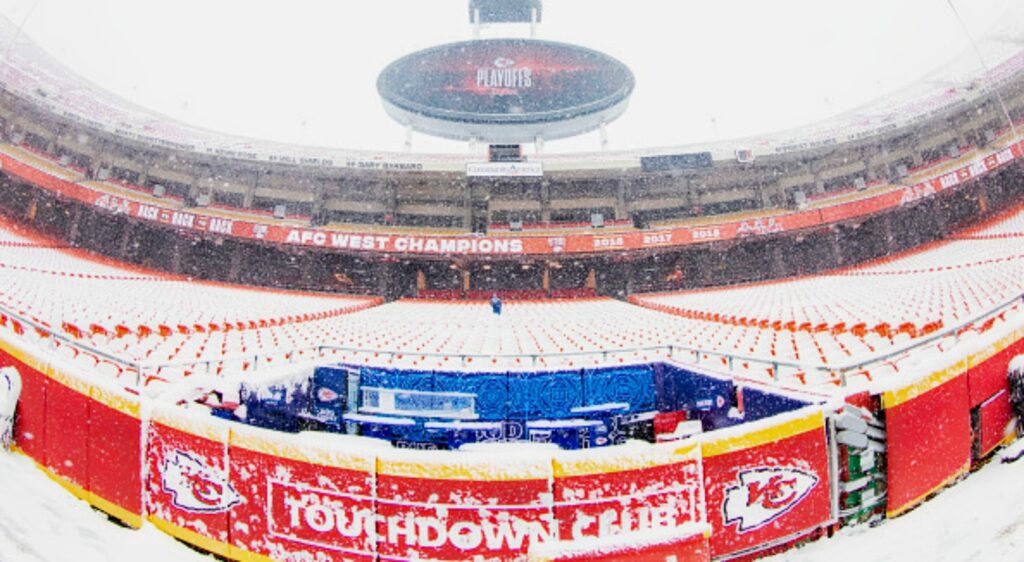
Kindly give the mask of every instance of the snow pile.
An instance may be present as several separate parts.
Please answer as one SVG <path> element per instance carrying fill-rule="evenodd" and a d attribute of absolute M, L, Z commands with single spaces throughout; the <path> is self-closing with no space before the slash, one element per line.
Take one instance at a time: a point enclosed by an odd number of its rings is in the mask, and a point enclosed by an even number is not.
<path fill-rule="evenodd" d="M 531 545 L 530 557 L 542 560 L 577 557 L 600 553 L 604 555 L 615 554 L 626 556 L 646 548 L 662 545 L 668 545 L 688 538 L 711 534 L 711 526 L 705 523 L 695 523 L 691 522 L 675 527 L 667 528 L 655 527 L 641 531 L 597 538 L 585 538 L 572 541 L 552 541 Z"/>
<path fill-rule="evenodd" d="M 84 502 L 75 498 L 35 467 L 31 460 L 21 455 L 0 453 L 0 558 L 1 562 L 61 562 L 73 560 L 80 562 L 195 562 L 212 560 L 192 550 L 152 527 L 147 527 L 139 531 L 124 528 L 111 523 L 106 516 L 92 509 Z"/>
<path fill-rule="evenodd" d="M 1020 562 L 1024 557 L 1024 467 L 1019 461 L 1013 464 L 991 463 L 956 486 L 946 490 L 906 515 L 890 520 L 875 528 L 866 525 L 846 528 L 830 539 L 822 539 L 803 547 L 768 558 L 765 562 L 868 562 L 922 560 L 937 562 Z"/>
<path fill-rule="evenodd" d="M 5 368 L 0 371 L 0 449 L 6 449 L 12 441 L 14 417 L 15 410 L 21 389 L 21 380 L 16 368 Z"/>

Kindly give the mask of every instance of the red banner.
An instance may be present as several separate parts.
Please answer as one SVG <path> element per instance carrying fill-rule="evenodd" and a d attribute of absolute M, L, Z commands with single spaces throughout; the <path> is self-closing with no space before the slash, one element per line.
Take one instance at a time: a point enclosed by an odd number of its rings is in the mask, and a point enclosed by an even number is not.
<path fill-rule="evenodd" d="M 494 456 L 466 453 L 439 455 L 435 452 L 399 451 L 392 458 L 382 457 L 378 464 L 377 487 L 377 535 L 381 560 L 429 559 L 436 560 L 519 560 L 531 543 L 545 540 L 552 535 L 554 527 L 550 489 L 551 460 L 546 455 L 509 454 L 506 461 L 497 461 Z"/>
<path fill-rule="evenodd" d="M 139 201 L 127 195 L 116 195 L 56 177 L 6 154 L 0 153 L 0 163 L 5 171 L 37 186 L 107 211 L 176 228 L 286 245 L 329 248 L 355 252 L 410 255 L 477 255 L 498 256 L 584 254 L 678 246 L 782 233 L 870 215 L 888 209 L 912 203 L 945 190 L 952 189 L 1012 162 L 1024 154 L 1024 142 L 975 159 L 972 163 L 921 183 L 870 197 L 826 207 L 779 215 L 671 229 L 601 235 L 589 234 L 568 234 L 564 236 L 453 236 L 344 232 L 325 229 L 296 227 L 253 220 L 239 220 L 167 208 Z"/>
<path fill-rule="evenodd" d="M 56 475 L 82 489 L 86 489 L 89 482 L 89 426 L 91 399 L 86 388 L 85 393 L 65 385 L 50 378 L 46 378 L 46 405 L 45 410 L 46 429 L 47 467 Z"/>
<path fill-rule="evenodd" d="M 284 446 L 285 437 L 278 433 L 243 426 L 232 430 L 230 447 L 231 485 L 245 500 L 231 510 L 231 542 L 234 547 L 278 560 L 319 559 L 373 562 L 376 552 L 376 530 L 374 474 L 376 463 L 372 447 L 353 438 L 324 435 L 314 443 L 305 443 L 300 447 Z M 332 451 L 329 447 L 337 441 L 337 448 L 352 452 Z"/>
<path fill-rule="evenodd" d="M 975 407 L 999 392 L 1008 388 L 1008 371 L 1010 361 L 1016 356 L 1024 353 L 1024 339 L 1016 340 L 1011 336 L 991 346 L 990 350 L 995 351 L 991 355 L 973 356 L 968 358 L 968 384 L 970 407 Z"/>
<path fill-rule="evenodd" d="M 759 428 L 741 426 L 711 434 L 703 446 L 708 519 L 714 529 L 711 538 L 712 557 L 717 557 L 766 548 L 774 543 L 784 542 L 827 524 L 832 520 L 828 456 L 823 413 L 819 410 L 806 414 Z"/>
<path fill-rule="evenodd" d="M 146 455 L 147 470 L 146 493 L 148 518 L 157 526 L 173 536 L 222 556 L 228 556 L 229 526 L 229 511 L 244 501 L 228 480 L 227 447 L 229 433 L 227 422 L 171 406 L 153 412 L 153 418 L 149 425 Z"/>
<path fill-rule="evenodd" d="M 87 446 L 88 453 L 90 502 L 130 525 L 140 526 L 143 509 L 142 475 L 143 461 L 138 398 L 109 390 L 93 387 L 90 391 L 91 396 Z"/>
<path fill-rule="evenodd" d="M 1014 435 L 1012 425 L 1014 416 L 1009 399 L 1009 393 L 1006 389 L 993 396 L 978 406 L 979 422 L 979 433 L 976 437 L 978 458 L 984 458 L 998 446 L 1006 441 L 1007 437 Z"/>
<path fill-rule="evenodd" d="M 46 420 L 45 416 L 47 377 L 15 356 L 16 351 L 7 347 L 6 341 L 0 351 L 0 367 L 13 367 L 17 369 L 22 380 L 22 388 L 17 407 L 14 431 L 14 443 L 28 456 L 43 466 L 48 466 L 46 431 Z"/>
<path fill-rule="evenodd" d="M 890 516 L 895 516 L 923 501 L 926 497 L 968 470 L 970 466 L 972 441 L 969 396 L 965 360 L 933 375 L 929 379 L 904 389 L 883 394 L 886 423 L 887 467 L 887 511 Z"/>
<path fill-rule="evenodd" d="M 625 446 L 617 447 L 614 455 L 598 450 L 562 453 L 554 459 L 554 481 L 555 515 L 559 525 L 558 535 L 561 540 L 597 539 L 652 530 L 670 529 L 705 520 L 704 498 L 699 448 L 694 443 L 668 443 L 630 449 Z"/>

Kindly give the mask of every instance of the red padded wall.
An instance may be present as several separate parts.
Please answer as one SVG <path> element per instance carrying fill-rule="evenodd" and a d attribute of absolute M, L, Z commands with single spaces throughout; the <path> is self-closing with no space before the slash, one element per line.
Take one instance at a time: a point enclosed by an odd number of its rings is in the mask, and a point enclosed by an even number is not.
<path fill-rule="evenodd" d="M 887 444 L 888 513 L 897 513 L 913 505 L 968 468 L 970 464 L 972 440 L 967 376 L 960 375 L 927 392 L 886 410 Z"/>

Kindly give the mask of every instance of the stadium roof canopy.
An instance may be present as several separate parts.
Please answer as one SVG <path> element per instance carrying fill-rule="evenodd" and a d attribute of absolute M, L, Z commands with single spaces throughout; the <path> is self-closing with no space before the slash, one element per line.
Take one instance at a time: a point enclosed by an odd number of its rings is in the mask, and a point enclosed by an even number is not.
<path fill-rule="evenodd" d="M 24 70 L 50 81 L 49 102 L 89 100 L 94 109 L 123 127 L 233 147 L 267 144 L 316 146 L 340 149 L 401 151 L 406 132 L 384 112 L 374 86 L 377 75 L 389 62 L 418 49 L 471 37 L 464 0 L 382 0 L 350 6 L 344 3 L 269 4 L 229 0 L 215 3 L 193 0 L 162 4 L 132 2 L 0 0 L 3 54 L 0 64 L 15 74 Z M 628 112 L 609 127 L 611 150 L 665 147 L 712 149 L 749 145 L 753 150 L 835 136 L 836 131 L 854 135 L 978 95 L 985 74 L 953 12 L 941 1 L 826 3 L 798 0 L 683 3 L 676 0 L 648 0 L 641 5 L 615 0 L 548 0 L 539 38 L 573 43 L 604 52 L 624 62 L 636 75 L 636 88 Z M 1024 46 L 1024 7 L 1016 0 L 957 0 L 957 7 L 994 73 L 1016 72 Z M 466 154 L 466 143 L 416 136 L 412 146 L 415 153 Z M 545 153 L 597 151 L 597 133 L 546 144 Z M 513 25 L 484 25 L 484 38 L 529 33 Z M 66 79 L 65 65 L 80 76 Z"/>

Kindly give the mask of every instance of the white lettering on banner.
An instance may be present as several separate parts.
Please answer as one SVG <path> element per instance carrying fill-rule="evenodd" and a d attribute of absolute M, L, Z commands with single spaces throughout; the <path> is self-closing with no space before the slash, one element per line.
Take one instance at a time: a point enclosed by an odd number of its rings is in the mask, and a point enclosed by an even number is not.
<path fill-rule="evenodd" d="M 958 176 L 954 173 L 950 173 L 942 176 L 939 178 L 939 182 L 942 189 L 947 189 L 955 186 L 959 184 L 959 180 Z"/>
<path fill-rule="evenodd" d="M 443 506 L 396 501 L 282 482 L 268 478 L 269 497 L 267 518 L 271 535 L 333 550 L 356 551 L 352 546 L 374 542 L 406 547 L 437 548 L 449 545 L 463 551 L 483 549 L 492 551 L 521 550 L 531 545 L 557 539 L 559 522 L 550 511 L 551 505 L 487 505 L 485 511 L 473 504 Z M 576 510 L 566 522 L 573 539 L 600 538 L 658 528 L 673 528 L 683 523 L 675 501 L 663 505 L 617 506 L 591 513 Z M 388 515 L 374 513 L 374 501 L 378 505 L 402 506 L 402 513 Z M 693 490 L 688 486 L 684 492 L 692 496 Z"/>
<path fill-rule="evenodd" d="M 162 489 L 172 495 L 172 505 L 187 511 L 203 513 L 225 512 L 242 502 L 242 498 L 230 484 L 226 475 L 222 472 L 214 469 L 188 453 L 176 450 L 168 453 L 161 467 Z"/>
<path fill-rule="evenodd" d="M 207 228 L 210 232 L 229 235 L 233 233 L 233 221 L 231 220 L 219 218 L 210 218 L 208 224 Z M 262 225 L 264 228 L 264 235 L 266 231 L 266 225 Z M 256 230 L 254 226 L 254 234 L 256 234 Z M 263 238 L 260 236 L 255 236 L 258 238 Z"/>
<path fill-rule="evenodd" d="M 124 198 L 113 196 L 108 194 L 100 197 L 93 203 L 97 207 L 102 208 L 112 212 L 115 214 L 130 214 L 130 201 Z"/>
<path fill-rule="evenodd" d="M 969 168 L 969 173 L 970 177 L 978 177 L 986 173 L 988 169 L 984 161 L 979 161 L 971 164 Z"/>
<path fill-rule="evenodd" d="M 738 523 L 738 532 L 743 533 L 757 529 L 777 519 L 792 509 L 810 494 L 820 480 L 815 474 L 793 467 L 760 467 L 740 471 L 737 475 L 737 483 L 726 490 L 722 509 L 724 524 Z"/>
<path fill-rule="evenodd" d="M 533 87 L 532 70 L 528 67 L 515 67 L 516 61 L 505 57 L 499 57 L 493 63 L 493 67 L 489 68 L 485 67 L 476 69 L 476 84 L 478 88 L 519 89 L 524 89 Z"/>
<path fill-rule="evenodd" d="M 424 169 L 423 163 L 399 162 L 369 161 L 357 160 L 350 160 L 346 162 L 346 167 L 360 169 L 372 169 L 394 171 L 420 171 Z"/>
<path fill-rule="evenodd" d="M 523 252 L 523 243 L 522 239 L 504 238 L 450 238 L 446 239 L 410 237 L 397 237 L 394 242 L 394 250 L 403 253 L 461 254 L 515 254 Z"/>
<path fill-rule="evenodd" d="M 684 522 L 677 520 L 677 509 L 676 505 L 667 505 L 644 506 L 636 508 L 623 507 L 619 509 L 611 508 L 604 510 L 597 517 L 583 513 L 577 513 L 571 527 L 572 540 L 599 537 L 607 537 L 621 534 L 639 532 L 654 528 L 673 528 Z M 593 529 L 595 522 L 597 529 Z"/>
<path fill-rule="evenodd" d="M 900 205 L 906 205 L 936 194 L 935 188 L 929 182 L 911 186 L 909 186 L 904 189 L 901 197 Z"/>
<path fill-rule="evenodd" d="M 721 238 L 721 233 L 719 228 L 695 228 L 691 230 L 691 235 L 694 240 L 712 240 Z"/>
<path fill-rule="evenodd" d="M 270 533 L 275 536 L 334 550 L 355 551 L 338 546 L 339 539 L 359 539 L 402 546 L 437 548 L 448 544 L 464 551 L 485 547 L 490 550 L 523 549 L 527 542 L 544 542 L 555 535 L 557 526 L 551 513 L 539 513 L 535 522 L 514 516 L 511 511 L 523 506 L 486 506 L 493 520 L 450 520 L 445 516 L 423 515 L 408 513 L 387 516 L 373 512 L 373 498 L 306 486 L 298 486 L 269 479 L 270 492 L 268 520 Z M 480 506 L 468 505 L 464 507 L 446 507 L 450 511 L 470 511 L 478 515 Z M 429 506 L 423 505 L 424 513 L 435 513 Z M 535 506 L 539 510 L 546 510 L 545 506 Z M 377 503 L 391 503 L 379 499 Z"/>
<path fill-rule="evenodd" d="M 756 235 L 764 235 L 782 232 L 785 231 L 781 224 L 777 223 L 775 217 L 770 217 L 766 220 L 762 219 L 757 219 L 753 221 L 745 221 L 740 224 L 737 231 L 737 237 L 741 238 Z"/>
<path fill-rule="evenodd" d="M 543 166 L 541 162 L 471 162 L 466 165 L 466 172 L 468 177 L 543 177 Z"/>
<path fill-rule="evenodd" d="M 188 213 L 174 212 L 170 221 L 172 225 L 185 228 L 193 228 L 196 216 Z"/>
<path fill-rule="evenodd" d="M 157 221 L 159 216 L 159 208 L 153 206 L 145 205 L 139 205 L 136 215 L 140 218 L 153 221 Z"/>
<path fill-rule="evenodd" d="M 672 232 L 662 232 L 664 233 L 645 234 L 643 238 L 643 245 L 667 244 L 672 242 Z"/>
<path fill-rule="evenodd" d="M 337 248 L 343 248 L 357 250 L 385 250 L 390 237 L 386 236 L 358 235 L 354 234 L 334 233 L 331 237 L 331 246 Z"/>
<path fill-rule="evenodd" d="M 253 234 L 254 238 L 261 240 L 265 238 L 269 231 L 268 225 L 260 224 L 254 224 L 253 227 Z"/>
<path fill-rule="evenodd" d="M 1011 149 L 1008 148 L 1003 150 L 996 154 L 996 159 L 999 165 L 1006 164 L 1014 159 L 1013 153 Z"/>
<path fill-rule="evenodd" d="M 327 234 L 323 231 L 293 229 L 288 232 L 285 242 L 289 244 L 308 245 L 324 246 L 327 242 Z"/>
<path fill-rule="evenodd" d="M 620 237 L 596 237 L 593 239 L 594 249 L 609 248 L 615 248 L 624 247 L 625 243 L 624 237 L 618 236 Z"/>

